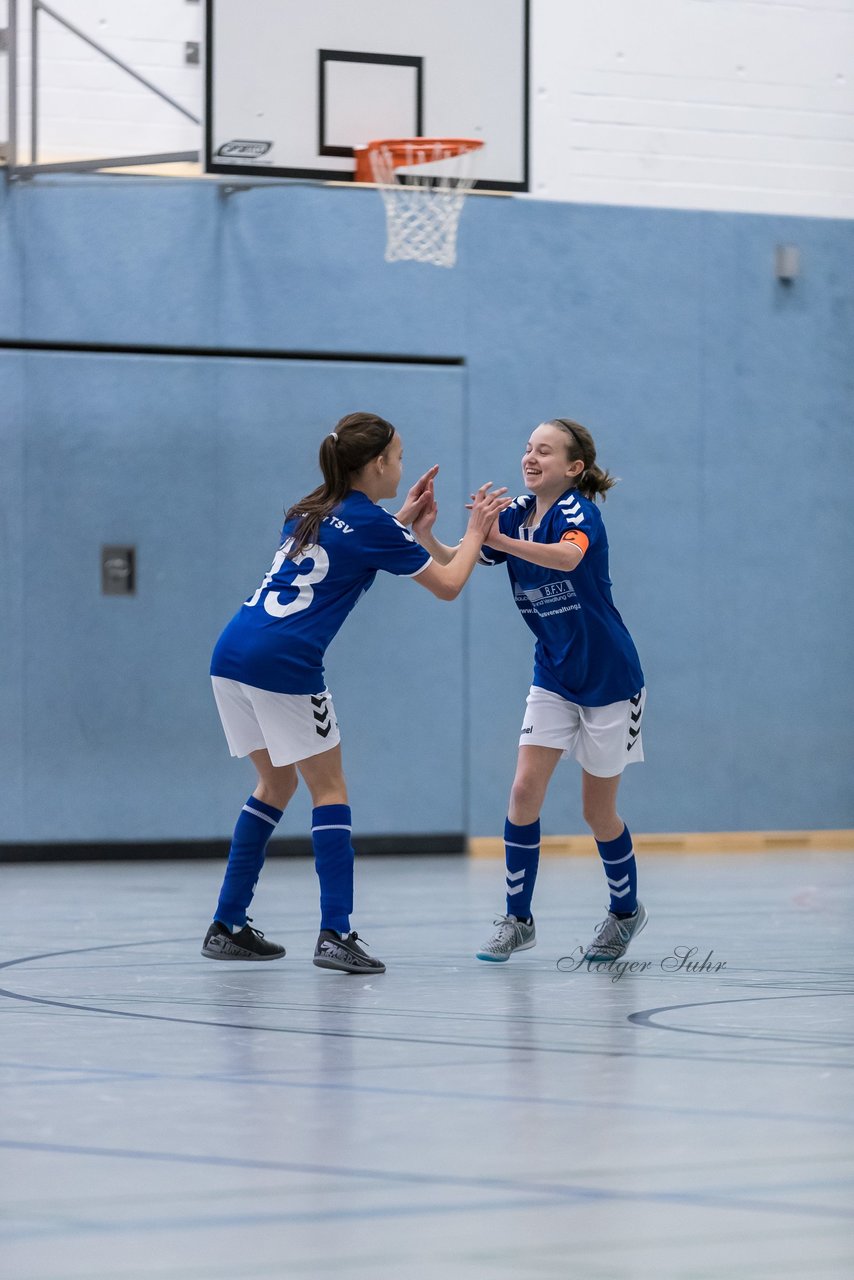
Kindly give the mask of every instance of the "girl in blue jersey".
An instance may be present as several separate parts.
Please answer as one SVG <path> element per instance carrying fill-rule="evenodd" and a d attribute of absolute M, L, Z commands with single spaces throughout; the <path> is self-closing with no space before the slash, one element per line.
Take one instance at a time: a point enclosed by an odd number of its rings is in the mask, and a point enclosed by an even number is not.
<path fill-rule="evenodd" d="M 437 564 L 404 527 L 431 503 L 434 467 L 414 485 L 396 519 L 377 503 L 396 496 L 402 474 L 402 443 L 393 425 L 371 413 L 356 413 L 343 418 L 322 442 L 319 461 L 324 483 L 288 510 L 279 548 L 268 574 L 221 634 L 212 656 L 211 673 L 215 697 L 231 755 L 251 757 L 259 782 L 238 816 L 217 908 L 201 949 L 206 957 L 225 960 L 271 960 L 285 955 L 285 948 L 269 941 L 246 918 L 264 858 L 266 844 L 302 777 L 313 796 L 312 842 L 320 888 L 321 923 L 313 962 L 320 967 L 355 972 L 383 972 L 384 964 L 368 954 L 349 925 L 353 904 L 353 850 L 351 842 L 351 815 L 342 767 L 339 730 L 323 671 L 324 652 L 361 595 L 371 586 L 379 569 L 414 579 L 442 600 L 456 598 L 477 562 L 486 533 L 509 500 L 485 483 L 474 498 L 468 526 L 453 564 Z"/>
<path fill-rule="evenodd" d="M 537 940 L 531 906 L 539 859 L 540 812 L 552 774 L 562 756 L 573 757 L 582 767 L 582 811 L 597 843 L 611 896 L 607 916 L 584 953 L 586 960 L 619 958 L 646 923 L 647 913 L 637 898 L 637 873 L 630 832 L 616 810 L 616 797 L 624 766 L 643 759 L 641 723 L 645 699 L 644 679 L 635 645 L 612 601 L 606 531 L 595 500 L 611 488 L 615 479 L 596 465 L 596 448 L 588 430 L 570 419 L 558 418 L 539 425 L 530 436 L 521 464 L 527 491 L 501 513 L 482 553 L 483 564 L 506 563 L 515 603 L 536 637 L 533 680 L 527 702 L 505 828 L 506 876 L 506 914 L 495 921 L 497 929 L 476 954 L 481 961 L 504 962 L 515 951 L 532 948 Z M 453 553 L 432 537 L 433 502 L 422 510 L 412 529 L 436 560 L 449 564 Z"/>

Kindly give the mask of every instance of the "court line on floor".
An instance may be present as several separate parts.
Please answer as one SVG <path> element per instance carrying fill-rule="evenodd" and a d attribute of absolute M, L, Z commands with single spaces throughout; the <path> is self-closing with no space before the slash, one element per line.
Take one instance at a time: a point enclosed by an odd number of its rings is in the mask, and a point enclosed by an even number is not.
<path fill-rule="evenodd" d="M 476 1091 L 424 1089 L 323 1081 L 298 1081 L 230 1073 L 199 1073 L 185 1075 L 117 1068 L 80 1068 L 0 1061 L 0 1070 L 32 1071 L 76 1076 L 74 1080 L 0 1082 L 0 1089 L 38 1087 L 42 1084 L 66 1088 L 81 1084 L 121 1081 L 125 1083 L 166 1082 L 194 1085 L 200 1083 L 231 1085 L 254 1088 L 273 1088 L 317 1092 L 351 1093 L 368 1096 L 426 1098 L 451 1102 L 457 1101 L 520 1106 L 548 1106 L 571 1109 L 615 1111 L 718 1120 L 777 1122 L 848 1127 L 854 1126 L 854 1118 L 838 1114 L 823 1116 L 784 1112 L 681 1107 L 665 1104 L 625 1103 L 614 1100 L 596 1102 L 588 1098 L 572 1099 L 543 1096 L 537 1097 Z"/>
<path fill-rule="evenodd" d="M 733 1199 L 728 1195 L 708 1192 L 664 1191 L 623 1191 L 570 1183 L 536 1182 L 526 1183 L 517 1179 L 419 1173 L 409 1170 L 386 1170 L 212 1155 L 188 1155 L 184 1153 L 0 1139 L 0 1148 L 43 1153 L 217 1167 L 341 1179 L 346 1182 L 405 1184 L 427 1187 L 506 1192 L 559 1201 L 585 1201 L 614 1203 L 677 1204 L 701 1208 L 724 1208 L 739 1211 L 794 1214 L 802 1216 L 854 1220 L 854 1209 L 755 1199 Z M 386 1209 L 352 1210 L 356 1217 L 384 1216 Z M 207 1217 L 196 1224 L 209 1230 L 212 1220 Z M 339 1213 L 331 1210 L 319 1216 L 335 1219 Z M 299 1221 L 286 1215 L 282 1220 Z"/>
<path fill-rule="evenodd" d="M 827 998 L 839 998 L 840 994 L 848 993 L 811 991 L 793 994 L 749 996 L 675 1004 L 638 1011 L 626 1015 L 627 1021 L 636 1025 L 658 1030 L 717 1038 L 751 1040 L 766 1043 L 773 1042 L 795 1044 L 802 1046 L 811 1042 L 802 1038 L 770 1035 L 761 1033 L 716 1030 L 686 1027 L 653 1021 L 654 1015 L 695 1008 L 707 1009 L 716 1006 L 749 1003 L 768 1003 L 776 1001 Z M 839 1047 L 850 1047 L 844 1044 Z"/>
<path fill-rule="evenodd" d="M 313 1028 L 301 1028 L 261 1023 L 243 1023 L 138 1012 L 33 996 L 0 987 L 0 997 L 36 1005 L 86 1012 L 102 1016 L 193 1026 L 263 1032 L 273 1034 L 357 1041 L 491 1050 L 514 1053 L 555 1054 L 577 1057 L 622 1058 L 664 1058 L 669 1061 L 684 1060 L 684 1055 L 638 1051 L 632 1048 L 621 1049 L 583 1048 L 577 1046 L 545 1045 L 529 1041 L 509 1042 L 505 1039 L 463 1039 Z M 783 1037 L 697 1031 L 677 1027 L 669 1028 L 658 1024 L 639 1021 L 635 1025 L 649 1025 L 652 1029 L 681 1031 L 685 1033 L 746 1039 L 759 1043 L 794 1043 L 807 1048 L 810 1043 Z M 854 1061 L 848 1063 L 842 1059 L 829 1063 L 809 1059 L 791 1060 L 773 1065 L 820 1067 L 831 1069 L 854 1068 Z M 755 997 L 750 999 L 760 1000 L 806 998 L 805 997 Z M 703 1054 L 702 1062 L 715 1060 Z M 627 1021 L 632 1021 L 634 1015 L 624 1015 Z M 651 1013 L 667 1011 L 666 1006 Z M 729 1057 L 716 1060 L 733 1061 Z M 694 1007 L 677 1005 L 672 1008 Z M 730 1001 L 710 1003 L 737 1003 Z"/>
<path fill-rule="evenodd" d="M 312 1037 L 441 1046 L 458 1048 L 499 1049 L 508 1052 L 553 1053 L 570 1056 L 627 1057 L 675 1057 L 671 1054 L 638 1053 L 634 1050 L 593 1049 L 522 1042 L 508 1044 L 506 1040 L 460 1040 L 335 1030 L 295 1028 L 254 1023 L 237 1023 L 115 1009 L 33 996 L 0 987 L 0 997 L 44 1006 L 62 1008 L 114 1017 L 178 1024 Z M 657 1030 L 671 1030 L 683 1033 L 726 1038 L 749 1039 L 759 1043 L 792 1043 L 791 1038 L 698 1030 L 678 1027 L 669 1028 L 646 1020 L 648 1016 L 674 1009 L 743 1002 L 734 998 L 721 1001 L 697 1002 L 692 1005 L 663 1006 L 625 1015 L 627 1022 Z M 136 942 L 105 944 L 82 948 L 71 948 L 0 962 L 0 969 L 16 966 L 42 959 L 143 946 L 162 945 L 164 939 L 150 939 Z M 809 992 L 783 996 L 755 996 L 742 998 L 746 1002 L 806 998 L 810 996 L 834 996 L 839 993 Z M 841 1060 L 829 1064 L 817 1063 L 813 1060 L 798 1063 L 791 1060 L 784 1065 L 828 1066 L 840 1068 L 854 1065 Z M 802 1047 L 807 1042 L 795 1040 Z M 172 938 L 172 942 L 188 940 Z"/>

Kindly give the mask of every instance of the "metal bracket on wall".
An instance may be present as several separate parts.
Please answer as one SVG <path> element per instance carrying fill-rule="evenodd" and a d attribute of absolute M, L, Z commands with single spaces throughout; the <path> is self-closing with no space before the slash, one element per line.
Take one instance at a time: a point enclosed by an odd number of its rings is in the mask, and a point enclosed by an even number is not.
<path fill-rule="evenodd" d="M 3 29 L 6 39 L 5 49 L 9 57 L 8 82 L 8 106 L 9 136 L 5 157 L 10 178 L 26 177 L 38 173 L 63 172 L 84 172 L 129 166 L 199 161 L 200 150 L 139 155 L 105 157 L 53 163 L 39 163 L 39 15 L 43 13 L 195 124 L 201 126 L 200 118 L 41 0 L 30 0 L 31 27 L 30 58 L 30 163 L 19 163 L 17 139 L 18 131 L 18 0 L 8 0 L 8 28 Z"/>
<path fill-rule="evenodd" d="M 101 589 L 103 595 L 134 595 L 136 590 L 136 549 L 132 546 L 104 545 L 101 549 Z"/>

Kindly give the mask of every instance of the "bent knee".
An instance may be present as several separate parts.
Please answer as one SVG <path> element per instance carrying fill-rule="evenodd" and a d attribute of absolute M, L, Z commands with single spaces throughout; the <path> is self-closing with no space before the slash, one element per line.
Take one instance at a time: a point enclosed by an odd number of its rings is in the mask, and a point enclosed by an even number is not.
<path fill-rule="evenodd" d="M 539 813 L 544 797 L 544 789 L 538 779 L 522 776 L 515 779 L 511 787 L 510 800 L 511 813 L 524 813 L 527 821 L 533 821 Z M 531 813 L 534 817 L 527 817 Z"/>
<path fill-rule="evenodd" d="M 608 841 L 618 838 L 625 825 L 612 805 L 599 805 L 587 803 L 583 805 L 583 818 L 597 841 Z"/>
<path fill-rule="evenodd" d="M 295 768 L 279 775 L 269 776 L 263 780 L 258 789 L 260 793 L 258 798 L 280 809 L 286 808 L 297 789 L 298 783 L 298 778 Z"/>

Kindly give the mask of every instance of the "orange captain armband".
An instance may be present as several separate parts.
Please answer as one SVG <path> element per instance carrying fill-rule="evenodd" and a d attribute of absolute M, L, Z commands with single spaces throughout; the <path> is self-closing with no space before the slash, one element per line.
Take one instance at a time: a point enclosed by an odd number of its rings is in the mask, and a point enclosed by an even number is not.
<path fill-rule="evenodd" d="M 583 555 L 587 550 L 589 546 L 589 537 L 584 533 L 577 530 L 569 530 L 562 535 L 560 542 L 568 541 L 573 543 L 579 547 Z"/>

